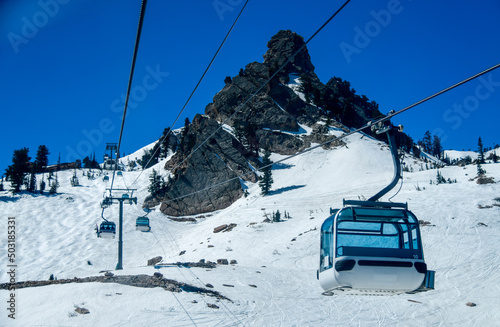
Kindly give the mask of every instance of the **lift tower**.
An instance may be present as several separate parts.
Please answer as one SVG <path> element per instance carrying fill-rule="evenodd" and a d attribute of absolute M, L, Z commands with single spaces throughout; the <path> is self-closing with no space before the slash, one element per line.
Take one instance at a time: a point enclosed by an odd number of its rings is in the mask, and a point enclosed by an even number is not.
<path fill-rule="evenodd" d="M 137 198 L 133 196 L 133 192 L 137 189 L 107 189 L 109 192 L 109 196 L 105 198 L 105 202 L 109 204 L 118 203 L 119 205 L 119 229 L 118 252 L 118 262 L 116 266 L 116 270 L 122 270 L 123 268 L 122 264 L 123 248 L 123 203 L 133 204 L 137 204 Z"/>

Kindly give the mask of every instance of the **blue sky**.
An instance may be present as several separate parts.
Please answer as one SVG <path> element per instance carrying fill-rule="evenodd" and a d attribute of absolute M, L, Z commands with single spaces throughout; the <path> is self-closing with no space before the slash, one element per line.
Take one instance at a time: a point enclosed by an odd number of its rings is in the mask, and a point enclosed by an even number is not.
<path fill-rule="evenodd" d="M 92 1 L 88 0 L 1 0 L 0 5 L 0 88 L 1 92 L 0 175 L 10 163 L 14 149 L 28 147 L 33 158 L 39 145 L 45 144 L 51 152 L 49 161 L 55 163 L 60 152 L 62 162 L 95 154 L 101 160 L 107 142 L 117 142 L 123 107 L 122 96 L 126 93 L 141 0 Z M 383 113 L 400 109 L 467 77 L 500 62 L 500 2 L 495 0 L 469 1 L 353 0 L 308 46 L 317 75 L 325 84 L 333 75 L 348 80 L 358 93 L 378 102 Z M 213 0 L 197 1 L 149 0 L 136 66 L 132 95 L 122 143 L 122 153 L 130 153 L 157 139 L 165 128 L 171 125 L 243 5 L 245 0 Z M 176 126 L 182 126 L 184 119 L 204 112 L 205 107 L 223 86 L 224 77 L 236 75 L 240 68 L 253 61 L 262 62 L 270 37 L 281 29 L 291 29 L 307 39 L 344 2 L 327 0 L 295 1 L 271 1 L 251 0 L 205 79 Z M 500 69 L 394 118 L 394 123 L 404 125 L 407 133 L 418 141 L 427 130 L 440 136 L 446 149 L 476 149 L 479 135 L 487 147 L 499 143 L 498 130 L 500 95 Z"/>

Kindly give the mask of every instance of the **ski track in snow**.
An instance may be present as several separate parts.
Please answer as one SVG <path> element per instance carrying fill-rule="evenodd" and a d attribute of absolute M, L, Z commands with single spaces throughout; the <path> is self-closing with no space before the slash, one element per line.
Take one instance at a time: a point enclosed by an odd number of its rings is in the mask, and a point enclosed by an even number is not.
<path fill-rule="evenodd" d="M 389 183 L 392 176 L 392 161 L 387 147 L 380 142 L 355 134 L 346 139 L 347 146 L 328 151 L 317 149 L 285 162 L 273 171 L 273 194 L 262 198 L 258 184 L 247 183 L 250 196 L 240 199 L 228 208 L 206 216 L 195 223 L 170 221 L 157 210 L 149 214 L 152 233 L 135 232 L 135 218 L 144 215 L 140 205 L 146 196 L 151 170 L 127 172 L 115 177 L 115 188 L 135 187 L 139 205 L 124 205 L 124 271 L 112 271 L 118 275 L 163 273 L 164 277 L 202 287 L 209 283 L 232 302 L 187 292 L 171 293 L 160 288 L 146 289 L 123 285 L 94 283 L 57 285 L 16 290 L 18 317 L 14 323 L 3 312 L 0 316 L 0 325 L 37 326 L 321 326 L 494 326 L 500 318 L 500 255 L 498 251 L 500 242 L 500 207 L 479 209 L 478 205 L 491 206 L 499 196 L 500 184 L 478 185 L 469 179 L 476 174 L 476 166 L 440 168 L 444 178 L 457 179 L 457 183 L 435 185 L 436 170 L 421 170 L 421 162 L 409 157 L 405 160 L 413 172 L 403 174 L 404 185 L 393 201 L 406 202 L 419 219 L 429 221 L 431 226 L 421 226 L 425 259 L 429 268 L 436 271 L 435 290 L 421 294 L 389 296 L 355 296 L 343 295 L 323 296 L 316 275 L 319 247 L 319 228 L 331 208 L 340 208 L 344 199 L 367 198 Z M 16 217 L 18 280 L 47 280 L 52 273 L 59 279 L 100 275 L 101 270 L 114 270 L 117 260 L 117 240 L 97 239 L 93 228 L 102 221 L 100 202 L 108 184 L 100 176 L 90 181 L 78 169 L 77 174 L 82 186 L 72 188 L 68 182 L 74 171 L 59 172 L 60 192 L 57 196 L 23 194 L 13 197 L 7 192 L 0 192 L 0 230 L 6 231 L 6 216 Z M 236 259 L 238 264 L 213 269 L 170 267 L 158 269 L 146 266 L 147 260 L 158 255 L 163 256 L 163 262 Z M 293 217 L 278 223 L 263 223 L 265 214 L 270 215 L 277 210 L 286 211 Z M 486 164 L 488 175 L 500 181 L 500 164 Z M 231 232 L 212 233 L 215 227 L 231 223 L 238 224 Z M 118 206 L 114 205 L 105 211 L 105 217 L 117 222 Z M 7 238 L 0 236 L 0 256 L 6 258 Z M 9 281 L 5 262 L 0 267 L 0 283 Z M 74 313 L 75 305 L 89 309 L 91 314 L 81 315 Z M 153 168 L 165 176 L 162 161 Z M 5 302 L 10 292 L 1 290 L 0 299 Z M 466 302 L 475 302 L 477 307 L 467 307 Z M 209 308 L 208 304 L 216 304 L 220 309 Z M 272 160 L 284 158 L 273 153 Z M 383 200 L 396 193 L 396 187 Z"/>

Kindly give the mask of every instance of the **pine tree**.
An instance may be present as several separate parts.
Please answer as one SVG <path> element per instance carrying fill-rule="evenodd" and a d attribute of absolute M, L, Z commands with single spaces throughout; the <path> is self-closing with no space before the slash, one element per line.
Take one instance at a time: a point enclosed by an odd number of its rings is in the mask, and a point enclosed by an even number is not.
<path fill-rule="evenodd" d="M 43 194 L 44 190 L 45 190 L 46 184 L 44 180 L 44 176 L 42 173 L 42 180 L 40 184 L 40 194 Z"/>
<path fill-rule="evenodd" d="M 132 161 L 131 162 L 129 158 L 128 160 L 128 166 L 130 170 L 133 170 L 137 165 L 136 161 L 134 160 Z"/>
<path fill-rule="evenodd" d="M 278 209 L 275 214 L 274 212 L 273 215 L 273 222 L 280 222 L 281 220 L 281 214 Z"/>
<path fill-rule="evenodd" d="M 482 137 L 479 137 L 478 142 L 478 160 L 480 164 L 485 164 L 485 160 L 483 144 L 481 138 Z"/>
<path fill-rule="evenodd" d="M 72 177 L 70 181 L 72 186 L 75 187 L 80 185 L 79 182 L 79 181 L 76 174 L 76 168 L 74 171 L 74 175 Z"/>
<path fill-rule="evenodd" d="M 441 147 L 441 142 L 440 138 L 436 135 L 433 136 L 432 149 L 432 154 L 438 158 L 439 159 L 441 159 L 441 154 L 443 150 L 442 145 Z"/>
<path fill-rule="evenodd" d="M 423 138 L 421 143 L 423 148 L 424 152 L 431 153 L 432 153 L 432 140 L 430 131 L 426 131 Z"/>
<path fill-rule="evenodd" d="M 169 128 L 165 128 L 161 137 L 160 136 L 159 144 L 160 142 L 159 158 L 163 158 L 162 159 L 166 158 L 168 154 L 169 145 L 170 128 L 168 127 Z"/>
<path fill-rule="evenodd" d="M 482 166 L 478 160 L 477 165 L 477 176 L 481 176 L 485 174 L 486 174 L 486 172 L 482 167 Z"/>
<path fill-rule="evenodd" d="M 4 179 L 3 174 L 0 182 L 0 191 L 4 191 L 4 184 L 3 183 Z"/>
<path fill-rule="evenodd" d="M 238 121 L 240 122 L 235 122 L 234 126 L 235 136 L 245 148 L 247 148 L 250 154 L 254 154 L 258 157 L 259 146 L 259 142 L 256 133 L 257 129 L 258 129 L 256 125 L 251 123 Z"/>
<path fill-rule="evenodd" d="M 54 183 L 53 181 L 49 190 L 49 194 L 52 195 L 57 194 L 57 190 L 59 186 L 57 175 L 57 173 L 54 181 Z"/>
<path fill-rule="evenodd" d="M 437 174 L 436 178 L 437 182 L 436 184 L 446 183 L 446 180 L 442 175 L 439 170 L 437 170 Z"/>
<path fill-rule="evenodd" d="M 414 145 L 412 149 L 412 151 L 415 157 L 420 158 L 421 151 L 420 150 L 417 146 Z"/>
<path fill-rule="evenodd" d="M 187 135 L 189 131 L 189 127 L 191 123 L 190 122 L 189 118 L 188 117 L 186 118 L 185 119 L 184 129 L 182 131 L 182 138 L 183 138 Z"/>
<path fill-rule="evenodd" d="M 312 100 L 313 97 L 314 87 L 312 84 L 312 79 L 310 75 L 308 74 L 301 74 L 300 79 L 301 83 L 299 87 L 299 91 L 304 94 L 305 99 L 308 104 L 310 104 Z"/>
<path fill-rule="evenodd" d="M 48 166 L 48 155 L 50 154 L 48 148 L 44 145 L 40 145 L 38 148 L 35 160 L 35 172 L 38 173 L 42 172 L 44 167 Z"/>
<path fill-rule="evenodd" d="M 100 167 L 100 166 L 96 159 L 95 151 L 94 150 L 93 157 L 90 164 L 92 166 L 89 168 L 94 168 L 99 169 Z"/>
<path fill-rule="evenodd" d="M 482 167 L 482 163 L 483 165 L 485 163 L 484 154 L 483 144 L 481 139 L 479 136 L 478 143 L 478 151 L 477 170 L 477 176 L 481 176 L 487 173 L 486 172 Z"/>
<path fill-rule="evenodd" d="M 271 186 L 273 182 L 272 173 L 271 168 L 272 170 L 272 165 L 271 167 L 272 162 L 270 159 L 271 152 L 269 150 L 265 150 L 263 159 L 262 163 L 265 168 L 262 169 L 263 175 L 260 179 L 259 185 L 261 189 L 261 194 L 264 196 L 268 194 L 269 194 Z"/>
<path fill-rule="evenodd" d="M 148 190 L 151 196 L 154 197 L 157 195 L 164 189 L 165 185 L 164 178 L 160 175 L 153 168 L 153 170 L 150 176 L 149 175 L 150 184 L 148 188 Z"/>
<path fill-rule="evenodd" d="M 29 171 L 29 162 L 31 158 L 28 156 L 29 148 L 23 148 L 18 150 L 14 150 L 14 152 L 12 160 L 13 164 L 8 167 L 6 171 L 7 176 L 11 182 L 12 189 L 10 190 L 14 193 L 19 193 L 20 189 L 24 182 L 24 178 Z"/>
<path fill-rule="evenodd" d="M 35 193 L 36 191 L 36 177 L 35 168 L 33 168 L 32 173 L 31 171 L 29 181 L 28 183 L 27 190 L 32 193 Z"/>
<path fill-rule="evenodd" d="M 141 165 L 142 169 L 146 169 L 149 168 L 158 163 L 158 157 L 153 157 L 154 151 L 154 149 L 149 149 L 151 150 L 144 150 L 144 153 L 141 159 L 138 159 L 138 163 Z"/>
<path fill-rule="evenodd" d="M 91 163 L 91 161 L 89 157 L 87 156 L 83 159 L 82 163 L 83 161 L 83 168 L 92 168 Z"/>

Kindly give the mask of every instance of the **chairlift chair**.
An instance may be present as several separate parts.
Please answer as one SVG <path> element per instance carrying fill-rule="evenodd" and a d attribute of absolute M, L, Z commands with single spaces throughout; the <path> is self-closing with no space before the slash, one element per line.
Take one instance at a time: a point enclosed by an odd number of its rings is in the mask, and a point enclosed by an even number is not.
<path fill-rule="evenodd" d="M 114 222 L 110 221 L 103 221 L 100 225 L 100 226 L 97 232 L 98 237 L 103 238 L 112 238 L 114 239 L 116 235 L 116 225 Z"/>
<path fill-rule="evenodd" d="M 116 159 L 112 159 L 108 158 L 104 160 L 103 169 L 108 170 L 113 170 L 117 168 L 117 164 Z"/>
<path fill-rule="evenodd" d="M 151 228 L 149 222 L 149 218 L 144 216 L 141 216 L 136 219 L 136 230 L 147 232 L 151 231 Z"/>
<path fill-rule="evenodd" d="M 147 207 L 143 208 L 143 209 L 146 213 L 146 215 L 144 216 L 139 216 L 136 220 L 136 230 L 147 232 L 151 231 L 151 228 L 149 223 L 149 219 L 147 216 L 151 211 L 152 210 Z"/>
<path fill-rule="evenodd" d="M 396 185 L 401 176 L 401 168 L 395 145 L 394 127 L 390 125 L 377 127 L 387 133 L 395 167 L 395 174 L 392 182 L 380 192 L 365 201 L 350 201 L 344 200 L 343 208 L 330 210 L 331 216 L 325 220 L 321 227 L 320 256 L 320 266 L 317 273 L 317 277 L 324 291 L 322 295 L 332 295 L 336 293 L 374 295 L 406 293 L 414 293 L 434 289 L 434 271 L 427 270 L 427 266 L 424 259 L 418 218 L 403 203 L 381 202 L 377 201 Z"/>
<path fill-rule="evenodd" d="M 112 199 L 110 197 L 106 196 L 103 199 L 102 203 L 101 201 L 101 208 L 105 209 L 106 208 L 110 207 L 112 204 Z M 103 219 L 105 219 L 104 216 Z"/>

